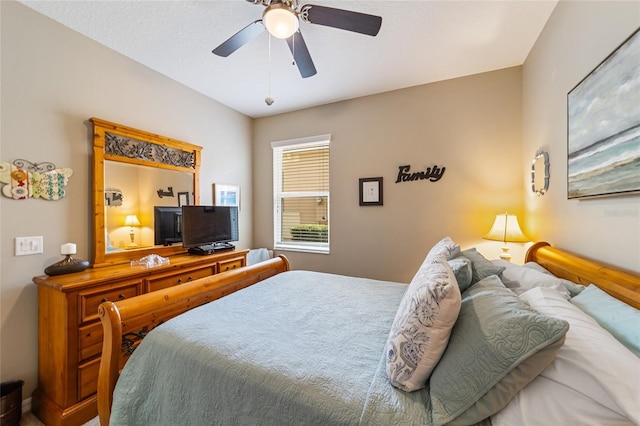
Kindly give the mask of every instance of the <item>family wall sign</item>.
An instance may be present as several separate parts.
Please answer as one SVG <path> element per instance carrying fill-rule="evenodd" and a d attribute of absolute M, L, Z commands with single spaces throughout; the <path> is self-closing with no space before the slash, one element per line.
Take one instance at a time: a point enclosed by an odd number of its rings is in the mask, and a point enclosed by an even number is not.
<path fill-rule="evenodd" d="M 439 167 L 435 165 L 431 167 L 427 167 L 424 171 L 412 172 L 410 171 L 411 167 L 410 165 L 399 166 L 399 171 L 395 183 L 405 182 L 419 180 L 427 180 L 432 182 L 436 182 L 440 180 L 444 174 L 446 167 Z"/>

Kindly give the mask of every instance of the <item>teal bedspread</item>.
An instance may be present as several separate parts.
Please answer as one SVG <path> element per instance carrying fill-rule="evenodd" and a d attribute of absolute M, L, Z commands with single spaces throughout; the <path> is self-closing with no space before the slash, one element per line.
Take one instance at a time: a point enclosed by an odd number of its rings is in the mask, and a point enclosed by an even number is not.
<path fill-rule="evenodd" d="M 428 389 L 407 394 L 392 387 L 385 373 L 384 346 L 398 306 L 406 287 L 402 284 L 304 271 L 292 271 L 283 273 L 219 300 L 192 310 L 161 325 L 150 333 L 128 361 L 115 389 L 111 425 L 266 425 L 429 424 L 431 419 Z"/>

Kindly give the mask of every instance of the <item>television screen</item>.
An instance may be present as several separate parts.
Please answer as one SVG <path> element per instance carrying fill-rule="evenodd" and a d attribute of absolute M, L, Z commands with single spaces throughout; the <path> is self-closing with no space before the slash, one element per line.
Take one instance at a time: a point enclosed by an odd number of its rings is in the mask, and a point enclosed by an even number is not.
<path fill-rule="evenodd" d="M 238 208 L 230 206 L 182 206 L 182 213 L 183 225 L 182 229 L 183 247 L 195 247 L 210 244 L 234 241 L 238 241 Z"/>
<path fill-rule="evenodd" d="M 154 206 L 154 244 L 167 246 L 182 241 L 182 211 L 181 207 L 158 206 Z"/>

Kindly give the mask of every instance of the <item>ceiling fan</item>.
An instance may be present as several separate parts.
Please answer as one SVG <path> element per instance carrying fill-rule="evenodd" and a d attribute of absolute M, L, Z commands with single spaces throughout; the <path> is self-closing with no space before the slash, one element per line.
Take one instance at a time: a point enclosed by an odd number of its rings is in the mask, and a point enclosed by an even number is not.
<path fill-rule="evenodd" d="M 311 24 L 322 25 L 372 36 L 376 36 L 381 28 L 382 17 L 347 10 L 309 4 L 300 6 L 297 0 L 245 0 L 252 3 L 266 6 L 262 18 L 251 23 L 232 36 L 212 51 L 216 55 L 226 57 L 259 35 L 266 29 L 272 36 L 286 40 L 295 62 L 303 78 L 311 77 L 317 72 L 299 28 L 299 19 Z"/>

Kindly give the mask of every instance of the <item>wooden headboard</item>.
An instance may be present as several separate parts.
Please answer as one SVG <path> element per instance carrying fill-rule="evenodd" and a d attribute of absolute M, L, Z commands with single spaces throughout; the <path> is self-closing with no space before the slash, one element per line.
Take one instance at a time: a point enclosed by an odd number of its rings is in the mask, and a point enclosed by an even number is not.
<path fill-rule="evenodd" d="M 539 264 L 557 276 L 582 285 L 594 284 L 614 297 L 640 310 L 640 273 L 626 270 L 552 247 L 547 242 L 538 242 L 531 246 L 524 257 L 526 262 L 532 261 Z"/>

